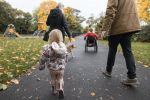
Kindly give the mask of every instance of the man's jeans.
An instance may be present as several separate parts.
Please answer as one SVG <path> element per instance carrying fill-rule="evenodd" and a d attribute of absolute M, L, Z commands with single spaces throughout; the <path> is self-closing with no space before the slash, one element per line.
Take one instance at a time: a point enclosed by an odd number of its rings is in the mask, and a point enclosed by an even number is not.
<path fill-rule="evenodd" d="M 130 33 L 121 35 L 110 36 L 108 37 L 109 47 L 109 49 L 107 61 L 107 65 L 106 69 L 108 72 L 112 72 L 112 69 L 114 65 L 115 59 L 116 54 L 118 45 L 120 44 L 122 48 L 123 53 L 126 63 L 127 68 L 128 70 L 127 74 L 129 79 L 134 79 L 136 76 L 136 72 L 135 74 L 136 69 L 135 62 L 131 48 L 131 40 L 132 34 Z"/>

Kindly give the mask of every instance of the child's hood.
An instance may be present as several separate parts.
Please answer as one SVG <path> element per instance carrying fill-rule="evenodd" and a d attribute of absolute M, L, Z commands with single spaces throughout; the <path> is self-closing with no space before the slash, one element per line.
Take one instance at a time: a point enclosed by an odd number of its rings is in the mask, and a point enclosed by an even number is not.
<path fill-rule="evenodd" d="M 67 49 L 65 44 L 62 42 L 59 43 L 59 44 L 55 42 L 54 41 L 51 45 L 51 46 L 55 53 L 60 54 L 66 54 L 67 53 Z"/>

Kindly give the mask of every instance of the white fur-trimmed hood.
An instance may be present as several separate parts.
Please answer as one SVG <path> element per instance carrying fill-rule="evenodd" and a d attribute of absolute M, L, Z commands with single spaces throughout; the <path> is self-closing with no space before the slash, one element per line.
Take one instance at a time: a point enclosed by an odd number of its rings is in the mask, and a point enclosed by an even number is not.
<path fill-rule="evenodd" d="M 66 54 L 67 53 L 67 49 L 65 44 L 62 42 L 59 43 L 59 44 L 55 42 L 54 41 L 51 45 L 52 48 L 56 54 Z"/>

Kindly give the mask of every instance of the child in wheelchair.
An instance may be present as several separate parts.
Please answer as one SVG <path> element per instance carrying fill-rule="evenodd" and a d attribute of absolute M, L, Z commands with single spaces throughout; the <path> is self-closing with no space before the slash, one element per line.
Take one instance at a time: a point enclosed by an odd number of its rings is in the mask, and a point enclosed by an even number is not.
<path fill-rule="evenodd" d="M 97 41 L 98 37 L 96 33 L 93 32 L 93 29 L 89 29 L 89 30 L 84 36 L 84 40 L 86 40 L 85 49 L 86 51 L 87 49 L 87 47 L 95 47 L 96 52 L 97 50 Z"/>

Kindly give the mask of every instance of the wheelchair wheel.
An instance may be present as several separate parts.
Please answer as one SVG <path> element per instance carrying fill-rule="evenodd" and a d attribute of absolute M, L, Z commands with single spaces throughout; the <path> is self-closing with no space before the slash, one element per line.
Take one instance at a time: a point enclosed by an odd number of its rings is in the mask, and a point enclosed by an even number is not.
<path fill-rule="evenodd" d="M 94 51 L 97 52 L 98 52 L 98 47 L 96 46 L 94 46 Z"/>

